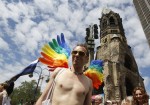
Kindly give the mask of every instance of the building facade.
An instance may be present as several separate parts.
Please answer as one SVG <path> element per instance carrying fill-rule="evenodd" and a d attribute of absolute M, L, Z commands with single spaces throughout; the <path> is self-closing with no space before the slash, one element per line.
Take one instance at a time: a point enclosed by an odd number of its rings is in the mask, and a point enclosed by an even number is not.
<path fill-rule="evenodd" d="M 104 100 L 115 100 L 120 101 L 126 97 L 132 95 L 132 92 L 135 87 L 140 85 L 144 87 L 143 78 L 140 76 L 136 62 L 132 53 L 131 48 L 127 43 L 127 41 L 125 36 L 124 29 L 122 24 L 122 20 L 119 15 L 119 14 L 112 11 L 108 9 L 104 9 L 102 12 L 102 15 L 100 19 L 99 17 L 100 26 L 99 24 L 100 30 L 100 46 L 97 47 L 97 50 L 95 58 L 90 58 L 93 59 L 100 59 L 104 61 L 104 72 L 103 70 L 104 78 L 104 85 L 98 90 L 100 94 L 103 87 L 103 89 L 103 90 L 105 98 Z M 94 94 L 98 94 L 97 90 Z"/>
<path fill-rule="evenodd" d="M 138 15 L 141 23 L 146 37 L 148 41 L 149 47 L 150 45 L 150 0 L 133 0 L 134 5 Z"/>

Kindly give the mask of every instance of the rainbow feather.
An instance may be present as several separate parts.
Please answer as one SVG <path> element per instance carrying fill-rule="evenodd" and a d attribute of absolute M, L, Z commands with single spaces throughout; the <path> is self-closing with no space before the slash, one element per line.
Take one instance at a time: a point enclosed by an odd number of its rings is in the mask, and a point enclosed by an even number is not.
<path fill-rule="evenodd" d="M 85 71 L 84 74 L 89 77 L 92 81 L 93 83 L 93 87 L 97 89 L 100 87 L 98 86 L 101 86 L 103 82 L 103 61 L 101 60 L 92 60 L 88 69 L 88 70 Z"/>
<path fill-rule="evenodd" d="M 68 59 L 70 55 L 71 49 L 70 51 L 70 47 L 66 44 L 65 40 L 64 35 L 62 32 L 60 36 L 57 35 L 57 42 L 56 39 L 52 39 L 52 41 L 51 41 L 47 44 L 46 44 L 42 47 L 42 51 L 41 53 L 42 57 L 39 58 L 39 61 L 51 68 L 62 67 L 68 68 Z"/>

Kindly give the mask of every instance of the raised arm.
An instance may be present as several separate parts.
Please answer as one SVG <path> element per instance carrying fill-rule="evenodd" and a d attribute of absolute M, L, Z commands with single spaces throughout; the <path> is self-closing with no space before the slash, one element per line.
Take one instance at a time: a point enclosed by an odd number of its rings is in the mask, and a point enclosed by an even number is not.
<path fill-rule="evenodd" d="M 35 105 L 42 105 L 42 100 L 43 102 L 46 98 L 52 83 L 55 78 L 57 74 L 61 69 L 62 68 L 56 68 L 50 77 L 50 80 L 47 85 L 42 94 L 37 101 Z"/>

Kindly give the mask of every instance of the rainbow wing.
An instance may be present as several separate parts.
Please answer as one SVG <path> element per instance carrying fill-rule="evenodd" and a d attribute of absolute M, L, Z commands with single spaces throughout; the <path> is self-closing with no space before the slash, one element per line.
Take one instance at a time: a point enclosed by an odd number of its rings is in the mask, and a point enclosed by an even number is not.
<path fill-rule="evenodd" d="M 41 53 L 42 57 L 39 58 L 39 61 L 51 68 L 62 67 L 68 68 L 68 59 L 70 55 L 71 50 L 69 46 L 67 45 L 65 41 L 64 35 L 62 32 L 60 36 L 57 35 L 57 42 L 56 39 L 52 39 L 52 41 L 51 41 L 47 44 L 46 44 L 42 47 L 42 51 Z"/>
<path fill-rule="evenodd" d="M 84 74 L 89 77 L 92 81 L 93 83 L 93 87 L 97 89 L 100 87 L 98 86 L 101 86 L 103 82 L 103 61 L 101 60 L 92 60 L 90 65 L 88 69 L 88 70 L 85 71 Z"/>

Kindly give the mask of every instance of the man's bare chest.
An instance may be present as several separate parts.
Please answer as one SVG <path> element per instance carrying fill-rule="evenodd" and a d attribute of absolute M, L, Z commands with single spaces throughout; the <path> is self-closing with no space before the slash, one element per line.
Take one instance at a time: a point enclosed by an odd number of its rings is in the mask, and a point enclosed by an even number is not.
<path fill-rule="evenodd" d="M 83 79 L 70 77 L 65 78 L 63 77 L 64 78 L 61 77 L 56 81 L 56 85 L 58 89 L 63 91 L 66 92 L 70 92 L 68 91 L 73 92 L 77 94 L 82 94 L 80 95 L 85 94 L 88 92 L 88 87 L 89 87 L 85 81 Z"/>

